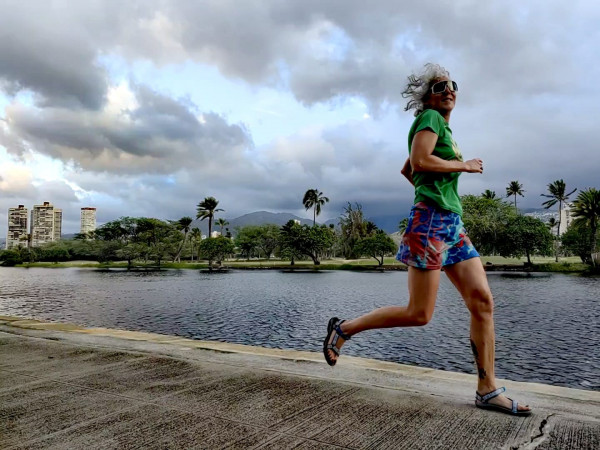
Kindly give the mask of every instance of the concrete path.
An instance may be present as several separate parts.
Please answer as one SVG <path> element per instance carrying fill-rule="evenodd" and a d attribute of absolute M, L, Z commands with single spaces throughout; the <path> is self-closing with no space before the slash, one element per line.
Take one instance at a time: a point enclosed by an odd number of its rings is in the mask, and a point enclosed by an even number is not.
<path fill-rule="evenodd" d="M 473 404 L 475 376 L 343 356 L 334 370 L 326 365 L 319 354 L 199 341 L 146 333 L 81 328 L 76 326 L 0 317 L 0 449 L 208 448 L 315 449 L 327 448 L 404 449 L 600 449 L 600 393 L 531 383 L 504 382 L 512 396 L 531 405 L 536 413 L 523 419 L 477 409 Z"/>

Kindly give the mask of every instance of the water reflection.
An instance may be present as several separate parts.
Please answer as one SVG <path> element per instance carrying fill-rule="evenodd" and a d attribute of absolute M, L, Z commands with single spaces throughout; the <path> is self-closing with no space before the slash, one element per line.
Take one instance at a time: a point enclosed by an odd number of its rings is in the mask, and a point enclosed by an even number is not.
<path fill-rule="evenodd" d="M 34 317 L 49 320 L 70 321 L 84 325 L 148 331 L 194 338 L 320 352 L 325 324 L 330 316 L 354 317 L 377 307 L 408 302 L 406 272 L 374 273 L 327 272 L 319 273 L 284 273 L 273 271 L 245 271 L 211 274 L 183 270 L 145 271 L 70 269 L 32 269 L 0 268 L 0 314 Z M 497 376 L 522 381 L 534 381 L 588 389 L 600 389 L 600 367 L 600 278 L 565 275 L 517 276 L 490 273 L 489 278 L 496 304 L 495 314 L 497 333 Z M 358 335 L 344 349 L 345 354 L 374 358 L 441 369 L 474 373 L 469 344 L 469 314 L 450 282 L 444 279 L 441 285 L 435 314 L 429 325 L 421 328 L 376 330 Z"/>

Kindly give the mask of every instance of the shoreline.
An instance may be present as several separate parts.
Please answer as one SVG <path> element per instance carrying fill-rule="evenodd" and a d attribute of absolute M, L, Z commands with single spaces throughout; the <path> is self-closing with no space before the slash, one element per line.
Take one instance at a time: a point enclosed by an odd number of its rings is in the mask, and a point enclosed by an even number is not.
<path fill-rule="evenodd" d="M 135 342 L 165 345 L 170 348 L 194 349 L 214 352 L 224 354 L 252 355 L 290 361 L 295 363 L 302 362 L 326 365 L 322 353 L 305 350 L 275 348 L 219 341 L 194 339 L 171 334 L 165 334 L 147 331 L 138 331 L 118 328 L 90 327 L 69 322 L 59 322 L 42 319 L 7 315 L 0 315 L 0 328 L 5 327 L 4 331 L 12 329 L 18 334 L 29 331 L 36 332 L 63 333 L 80 336 L 85 340 L 93 341 L 97 338 L 113 338 L 130 342 L 135 346 Z M 476 376 L 472 373 L 440 369 L 431 367 L 357 356 L 343 355 L 340 366 L 350 365 L 373 371 L 400 373 L 421 378 L 461 380 L 471 382 Z M 512 385 L 528 385 L 533 392 L 551 394 L 557 396 L 567 396 L 579 400 L 594 398 L 600 403 L 600 391 L 594 389 L 560 385 L 537 381 L 521 381 L 498 378 L 497 383 Z"/>
<path fill-rule="evenodd" d="M 312 272 L 338 270 L 364 272 L 408 271 L 408 267 L 403 264 L 385 264 L 381 266 L 375 264 L 345 263 L 332 264 L 327 262 L 316 266 L 311 263 L 298 263 L 294 265 L 276 262 L 270 263 L 266 261 L 254 263 L 235 261 L 230 261 L 218 268 L 213 268 L 212 272 L 219 273 L 242 270 L 254 271 L 259 270 L 277 270 L 285 272 Z M 13 266 L 0 266 L 0 267 L 29 268 L 50 268 L 54 269 L 67 268 L 84 268 L 104 270 L 116 269 L 134 271 L 185 270 L 200 270 L 204 272 L 210 272 L 208 264 L 191 262 L 181 263 L 164 263 L 159 266 L 138 264 L 127 267 L 127 263 L 100 263 L 88 261 L 77 261 L 73 262 L 60 262 L 56 263 L 46 262 L 26 263 Z M 600 272 L 594 272 L 592 268 L 581 263 L 556 262 L 527 265 L 527 263 L 513 264 L 499 264 L 487 263 L 483 265 L 485 272 L 541 273 L 554 273 L 596 275 Z"/>

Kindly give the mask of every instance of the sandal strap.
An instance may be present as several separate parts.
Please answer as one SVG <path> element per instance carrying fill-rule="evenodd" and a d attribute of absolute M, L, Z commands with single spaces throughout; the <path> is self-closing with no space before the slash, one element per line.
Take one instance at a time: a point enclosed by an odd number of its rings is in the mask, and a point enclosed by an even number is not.
<path fill-rule="evenodd" d="M 478 393 L 476 391 L 476 399 L 481 402 L 486 403 L 491 399 L 496 397 L 506 391 L 506 387 L 501 387 L 487 394 L 482 396 Z M 514 409 L 514 404 L 513 407 Z"/>
<path fill-rule="evenodd" d="M 340 327 L 343 322 L 345 322 L 345 320 L 340 320 L 335 324 L 334 328 L 337 334 L 335 340 L 337 343 L 337 335 L 345 340 L 350 340 L 351 338 L 352 337 L 348 335 L 343 332 Z"/>
<path fill-rule="evenodd" d="M 517 413 L 518 407 L 518 402 L 514 400 L 510 399 L 512 402 L 512 413 L 515 414 Z"/>
<path fill-rule="evenodd" d="M 328 344 L 327 347 L 328 350 L 332 350 L 337 356 L 340 356 L 340 353 L 338 348 L 333 344 Z"/>

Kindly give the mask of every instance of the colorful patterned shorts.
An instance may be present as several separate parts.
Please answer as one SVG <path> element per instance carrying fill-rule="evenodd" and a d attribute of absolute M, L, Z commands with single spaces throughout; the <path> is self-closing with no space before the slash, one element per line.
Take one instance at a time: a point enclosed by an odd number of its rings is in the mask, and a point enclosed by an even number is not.
<path fill-rule="evenodd" d="M 419 202 L 412 207 L 407 226 L 402 239 L 396 259 L 407 265 L 423 269 L 439 270 L 443 266 L 450 265 L 479 256 L 467 235 L 460 215 L 449 211 L 439 209 L 428 205 L 423 202 Z"/>

